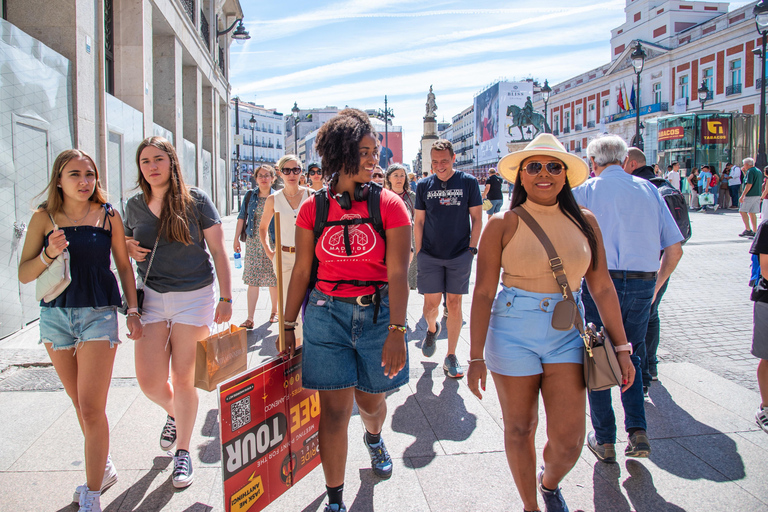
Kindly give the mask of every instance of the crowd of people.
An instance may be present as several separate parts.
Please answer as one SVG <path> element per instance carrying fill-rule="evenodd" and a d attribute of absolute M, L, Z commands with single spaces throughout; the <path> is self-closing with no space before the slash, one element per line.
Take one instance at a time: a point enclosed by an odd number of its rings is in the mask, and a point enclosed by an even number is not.
<path fill-rule="evenodd" d="M 328 501 L 325 512 L 346 512 L 343 496 L 350 419 L 355 403 L 365 428 L 363 442 L 370 455 L 372 472 L 382 480 L 391 477 L 394 466 L 381 434 L 387 415 L 386 394 L 409 382 L 407 306 L 410 289 L 422 294 L 425 335 L 419 342 L 424 359 L 436 355 L 443 323 L 447 332 L 442 367 L 447 379 L 463 379 L 465 368 L 456 355 L 473 265 L 477 268 L 470 315 L 470 359 L 465 363 L 468 388 L 482 400 L 489 371 L 502 409 L 506 460 L 526 510 L 567 511 L 560 484 L 578 460 L 584 444 L 603 464 L 616 462 L 617 427 L 610 390 L 587 391 L 584 380 L 582 322 L 604 328 L 615 346 L 621 372 L 620 392 L 628 457 L 648 457 L 651 452 L 644 407 L 649 388 L 658 377 L 659 304 L 680 259 L 684 237 L 654 181 L 659 168 L 647 165 L 644 153 L 613 134 L 596 138 L 586 148 L 588 163 L 567 151 L 551 134 L 540 134 L 524 149 L 505 156 L 482 187 L 473 175 L 453 169 L 455 155 L 450 141 L 437 139 L 430 151 L 431 172 L 419 180 L 400 163 L 380 168 L 380 141 L 366 113 L 347 108 L 321 127 L 315 143 L 322 162 L 303 170 L 299 157 L 286 154 L 275 166 L 259 165 L 238 212 L 233 251 L 245 250 L 243 280 L 247 287 L 247 316 L 240 326 L 252 330 L 260 288 L 268 288 L 271 301 L 270 323 L 278 322 L 277 280 L 282 279 L 286 357 L 302 347 L 302 386 L 320 392 L 319 440 Z M 160 434 L 160 448 L 175 451 L 172 484 L 179 489 L 191 485 L 194 475 L 189 447 L 199 402 L 194 384 L 195 341 L 208 336 L 214 324 L 229 321 L 233 312 L 231 275 L 220 216 L 204 191 L 185 185 L 175 147 L 160 136 L 143 140 L 136 152 L 138 193 L 127 202 L 123 219 L 106 200 L 94 161 L 80 150 L 65 151 L 56 159 L 43 202 L 32 217 L 19 266 L 19 280 L 33 282 L 66 250 L 71 254 L 71 284 L 51 302 L 41 301 L 40 337 L 76 409 L 85 440 L 86 482 L 74 492 L 81 511 L 101 511 L 100 493 L 118 479 L 109 454 L 109 430 L 105 412 L 112 367 L 119 340 L 116 310 L 123 302 L 110 262 L 112 256 L 126 297 L 128 337 L 135 340 L 136 376 L 143 393 L 167 413 Z M 729 164 L 720 176 L 708 165 L 688 176 L 692 201 L 708 193 L 726 198 L 714 206 L 736 204 L 755 238 L 752 253 L 768 259 L 768 235 L 754 224 L 766 188 L 751 158 L 740 168 Z M 764 279 L 766 301 L 756 300 L 753 354 L 761 359 L 758 375 L 764 397 L 768 397 L 768 308 L 768 281 Z M 546 410 L 547 439 L 540 471 L 535 448 L 539 396 Z M 666 175 L 667 182 L 680 189 L 679 165 L 674 161 Z M 512 188 L 510 209 L 502 212 L 504 181 Z M 768 432 L 768 411 L 761 406 L 755 420 Z M 554 273 L 547 238 L 562 264 Z M 570 322 L 555 321 L 555 311 L 570 311 Z M 275 234 L 274 213 L 280 213 L 279 231 Z M 592 430 L 584 428 L 587 406 Z M 488 219 L 483 229 L 484 200 Z M 137 263 L 136 279 L 129 258 Z"/>

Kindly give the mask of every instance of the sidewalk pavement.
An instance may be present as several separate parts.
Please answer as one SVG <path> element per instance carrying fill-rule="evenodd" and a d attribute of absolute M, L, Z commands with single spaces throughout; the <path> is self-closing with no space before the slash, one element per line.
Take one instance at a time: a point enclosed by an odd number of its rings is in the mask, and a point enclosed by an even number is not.
<path fill-rule="evenodd" d="M 620 432 L 617 464 L 600 464 L 587 449 L 561 485 L 571 511 L 686 511 L 768 510 L 768 437 L 755 424 L 753 415 L 760 400 L 756 392 L 737 383 L 747 370 L 739 366 L 737 378 L 730 378 L 728 361 L 747 362 L 749 349 L 748 326 L 731 345 L 740 359 L 727 359 L 710 370 L 689 360 L 705 360 L 699 351 L 687 359 L 677 356 L 674 343 L 685 338 L 688 331 L 673 324 L 683 306 L 711 297 L 719 301 L 719 290 L 682 272 L 674 277 L 669 289 L 681 294 L 662 303 L 662 362 L 659 367 L 660 381 L 652 385 L 646 410 L 653 451 L 649 459 L 627 459 L 622 455 L 626 436 Z M 372 475 L 369 456 L 361 441 L 363 428 L 356 409 L 350 423 L 345 498 L 349 511 L 519 511 L 523 508 L 506 462 L 501 413 L 492 378 L 482 401 L 470 394 L 465 381 L 446 379 L 441 369 L 446 330 L 439 337 L 437 354 L 431 359 L 423 358 L 420 347 L 427 326 L 421 317 L 422 297 L 413 292 L 408 305 L 410 384 L 388 395 L 388 418 L 382 433 L 395 464 L 393 478 L 379 483 Z M 77 511 L 77 506 L 69 503 L 75 487 L 85 482 L 82 438 L 71 402 L 63 391 L 43 349 L 39 345 L 36 323 L 0 342 L 0 409 L 6 419 L 0 423 L 0 510 L 27 511 Z M 187 490 L 177 491 L 171 486 L 172 458 L 159 448 L 159 438 L 166 414 L 142 394 L 135 379 L 132 341 L 126 338 L 117 355 L 107 409 L 111 429 L 112 457 L 119 472 L 119 481 L 101 497 L 105 511 L 223 511 L 223 500 L 216 395 L 200 391 L 200 407 L 191 445 L 196 480 Z M 731 212 L 721 215 L 692 214 L 695 234 L 681 264 L 684 268 L 694 261 L 711 262 L 712 268 L 733 267 L 734 277 L 748 267 L 744 255 L 749 246 L 736 236 L 743 229 L 737 216 Z M 316 469 L 271 505 L 266 510 L 312 512 L 322 510 L 326 500 L 322 469 Z M 257 307 L 256 328 L 248 334 L 250 367 L 275 355 L 276 326 L 268 323 L 268 294 L 263 290 Z M 715 345 L 722 333 L 732 333 L 731 323 L 751 320 L 750 309 L 733 318 L 720 316 L 704 336 Z M 245 319 L 245 290 L 239 270 L 233 270 L 235 324 Z M 459 361 L 468 359 L 470 296 L 462 303 L 465 322 L 458 349 Z M 536 445 L 540 463 L 546 439 L 544 408 L 541 403 Z M 224 219 L 229 246 L 234 235 L 234 215 Z M 614 405 L 620 426 L 623 420 L 618 391 L 614 391 Z"/>

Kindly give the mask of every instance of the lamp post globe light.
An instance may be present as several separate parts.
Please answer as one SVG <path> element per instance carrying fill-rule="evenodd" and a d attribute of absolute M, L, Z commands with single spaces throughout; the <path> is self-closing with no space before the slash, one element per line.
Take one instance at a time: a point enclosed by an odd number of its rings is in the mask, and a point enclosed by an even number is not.
<path fill-rule="evenodd" d="M 245 28 L 242 22 L 242 17 L 241 19 L 237 19 L 226 29 L 222 31 L 217 31 L 217 37 L 225 35 L 231 31 L 237 23 L 237 28 L 231 37 L 239 44 L 244 44 L 246 40 L 250 39 L 249 32 Z"/>
<path fill-rule="evenodd" d="M 297 102 L 294 102 L 294 105 L 291 110 L 293 114 L 294 122 L 294 153 L 298 159 L 298 129 L 297 129 L 299 117 L 300 110 L 297 105 Z"/>
<path fill-rule="evenodd" d="M 551 133 L 548 123 L 548 118 L 547 105 L 551 95 L 552 89 L 548 84 L 548 80 L 545 79 L 544 85 L 541 90 L 542 99 L 544 103 L 544 113 L 545 129 L 545 133 Z"/>
<path fill-rule="evenodd" d="M 707 100 L 710 92 L 706 84 L 706 80 L 702 80 L 701 86 L 698 89 L 698 100 L 700 101 L 702 110 L 704 110 L 705 103 Z"/>
<path fill-rule="evenodd" d="M 636 98 L 635 102 L 636 116 L 636 122 L 635 147 L 642 149 L 641 145 L 640 122 L 640 75 L 644 66 L 644 62 L 647 55 L 642 46 L 639 40 L 638 40 L 630 57 L 636 74 Z"/>
<path fill-rule="evenodd" d="M 766 135 L 765 128 L 766 106 L 766 46 L 768 31 L 768 2 L 765 0 L 760 0 L 753 9 L 757 31 L 761 34 L 762 38 L 761 53 L 761 74 L 760 103 L 760 115 L 758 141 L 758 147 L 755 165 L 759 169 L 763 169 L 768 162 L 768 158 L 766 155 L 766 148 L 765 141 Z"/>

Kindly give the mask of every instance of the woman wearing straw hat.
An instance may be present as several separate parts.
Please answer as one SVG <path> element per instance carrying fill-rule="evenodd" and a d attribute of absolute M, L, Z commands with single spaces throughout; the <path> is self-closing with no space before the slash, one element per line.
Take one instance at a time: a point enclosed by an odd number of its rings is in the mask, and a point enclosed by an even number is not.
<path fill-rule="evenodd" d="M 469 388 L 481 399 L 480 386 L 484 390 L 488 370 L 492 372 L 503 414 L 506 453 L 511 471 L 526 511 L 539 510 L 536 489 L 540 492 L 547 512 L 568 511 L 559 484 L 577 461 L 583 446 L 585 431 L 585 388 L 582 366 L 584 345 L 575 326 L 565 331 L 552 328 L 553 310 L 562 299 L 562 291 L 553 276 L 546 250 L 536 235 L 513 209 L 520 207 L 533 217 L 550 239 L 563 263 L 569 286 L 582 314 L 580 283 L 585 278 L 603 317 L 607 332 L 617 346 L 626 344 L 618 299 L 607 268 L 601 236 L 596 219 L 589 211 L 579 208 L 570 190 L 588 178 L 588 168 L 581 159 L 566 152 L 563 146 L 550 134 L 540 134 L 523 150 L 505 156 L 498 165 L 501 176 L 515 185 L 510 211 L 497 214 L 490 218 L 481 237 L 478 252 L 476 281 L 471 312 L 471 346 L 468 377 Z M 538 397 L 541 392 L 547 417 L 547 436 L 542 471 L 536 472 L 535 436 L 538 420 Z M 626 390 L 634 379 L 634 370 L 627 351 L 620 351 L 619 358 Z M 502 269 L 502 290 L 496 295 Z"/>

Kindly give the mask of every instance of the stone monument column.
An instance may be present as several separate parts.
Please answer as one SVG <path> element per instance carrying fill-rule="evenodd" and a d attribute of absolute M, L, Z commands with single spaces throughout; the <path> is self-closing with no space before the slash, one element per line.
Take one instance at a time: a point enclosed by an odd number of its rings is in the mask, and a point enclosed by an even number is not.
<path fill-rule="evenodd" d="M 422 171 L 431 171 L 431 148 L 434 142 L 438 140 L 437 129 L 437 124 L 435 112 L 437 108 L 433 91 L 432 86 L 430 86 L 426 104 L 426 114 L 424 118 L 423 135 L 421 140 L 422 162 Z"/>

